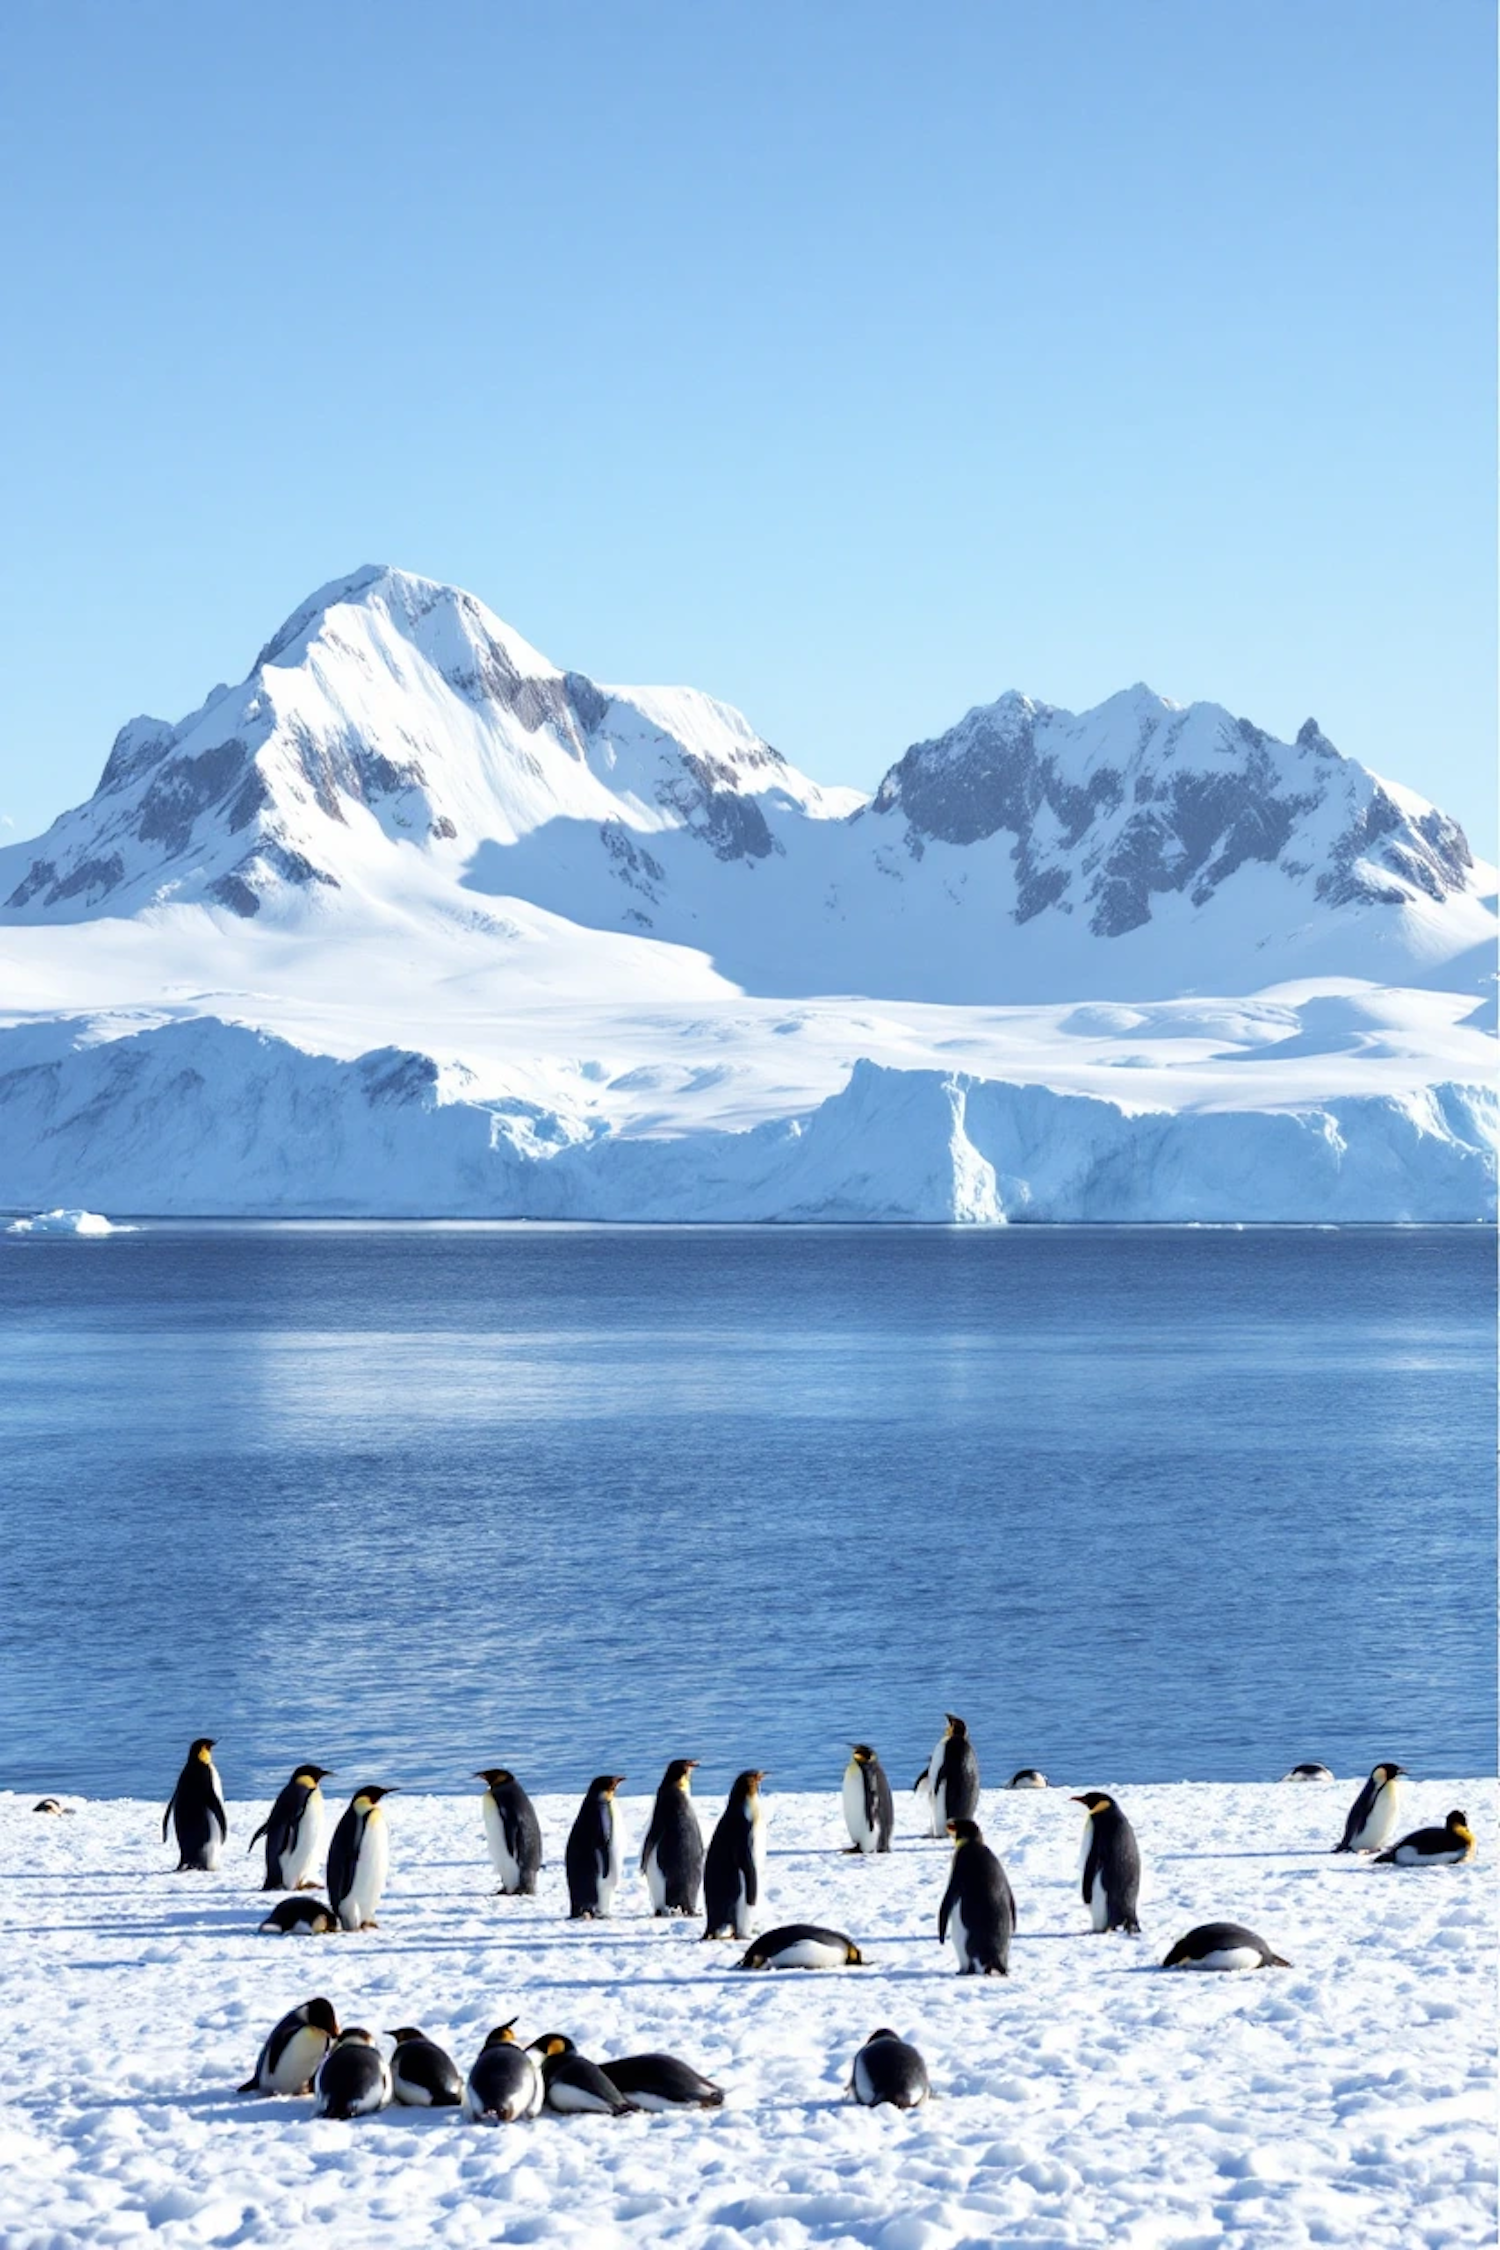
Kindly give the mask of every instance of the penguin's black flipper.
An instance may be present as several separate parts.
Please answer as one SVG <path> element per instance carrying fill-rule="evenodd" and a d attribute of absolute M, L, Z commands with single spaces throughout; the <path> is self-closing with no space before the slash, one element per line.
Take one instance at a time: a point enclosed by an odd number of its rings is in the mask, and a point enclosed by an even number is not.
<path fill-rule="evenodd" d="M 221 1842 L 227 1841 L 228 1831 L 227 1814 L 217 1789 L 211 1789 L 208 1807 L 209 1812 L 218 1822 L 221 1834 Z"/>
<path fill-rule="evenodd" d="M 736 1857 L 743 1880 L 745 1900 L 748 1907 L 758 1904 L 758 1876 L 751 1823 L 746 1821 L 738 1824 L 738 1833 L 736 1837 Z"/>
<path fill-rule="evenodd" d="M 956 1898 L 956 1870 L 950 1876 L 939 1910 L 938 1925 L 938 1939 L 940 1943 L 946 1940 L 949 1920 Z"/>
<path fill-rule="evenodd" d="M 272 1817 L 268 1815 L 266 1819 L 251 1837 L 247 1846 L 247 1855 L 254 1850 L 255 1844 L 268 1832 Z"/>

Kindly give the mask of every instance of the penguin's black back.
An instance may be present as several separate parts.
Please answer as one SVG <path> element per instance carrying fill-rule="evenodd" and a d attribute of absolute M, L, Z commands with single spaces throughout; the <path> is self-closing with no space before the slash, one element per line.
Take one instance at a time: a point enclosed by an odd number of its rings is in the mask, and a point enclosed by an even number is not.
<path fill-rule="evenodd" d="M 565 1846 L 565 1870 L 573 1919 L 597 1912 L 601 1884 L 609 1871 L 613 1831 L 613 1808 L 607 1796 L 592 1784 L 575 1818 Z"/>
<path fill-rule="evenodd" d="M 599 2067 L 621 2095 L 631 2098 L 646 2095 L 683 2106 L 715 2107 L 723 2105 L 724 2091 L 677 2057 L 662 2053 L 648 2053 L 606 2062 Z"/>
<path fill-rule="evenodd" d="M 285 1889 L 282 1871 L 283 1858 L 294 1846 L 306 1807 L 314 1787 L 294 1776 L 281 1790 L 261 1831 L 265 1839 L 266 1872 L 262 1888 L 267 1891 Z"/>
<path fill-rule="evenodd" d="M 518 1869 L 521 1893 L 529 1895 L 535 1892 L 537 1875 L 543 1864 L 543 1844 L 540 1823 L 533 1803 L 523 1786 L 513 1778 L 509 1782 L 498 1785 L 491 1793 L 499 1815 L 507 1848 Z"/>
<path fill-rule="evenodd" d="M 1091 1815 L 1089 1846 L 1082 1882 L 1084 1900 L 1088 1903 L 1095 1878 L 1102 1879 L 1107 1911 L 1106 1928 L 1138 1933 L 1137 1909 L 1142 1864 L 1137 1840 L 1127 1816 L 1113 1801 Z"/>
<path fill-rule="evenodd" d="M 924 2059 L 916 2048 L 887 2032 L 876 2032 L 856 2056 L 852 2082 L 858 2098 L 869 2106 L 891 2105 L 902 2109 L 916 2107 L 931 2091 Z"/>
<path fill-rule="evenodd" d="M 748 1796 L 732 1794 L 712 1833 L 704 1860 L 703 1893 L 706 1924 L 710 1932 L 734 1924 L 742 1895 L 749 1906 L 757 1904 L 758 1882 L 753 1845 L 753 1808 Z"/>
<path fill-rule="evenodd" d="M 462 2100 L 462 2082 L 452 2058 L 432 2040 L 422 2037 L 402 2040 L 397 2046 L 391 2062 L 393 2081 L 399 2087 L 402 2083 L 426 2093 L 429 2107 L 457 2106 Z"/>
<path fill-rule="evenodd" d="M 974 1818 L 979 1803 L 980 1783 L 977 1757 L 967 1734 L 952 1733 L 945 1742 L 935 1788 L 943 1792 L 945 1818 L 949 1821 Z"/>
<path fill-rule="evenodd" d="M 664 1904 L 668 1911 L 697 1914 L 703 1877 L 704 1851 L 701 1829 L 689 1794 L 674 1782 L 663 1781 L 658 1790 L 643 1849 L 643 1856 L 652 1851 L 664 1888 Z"/>
<path fill-rule="evenodd" d="M 1009 1949 L 1016 1922 L 1015 1901 L 1004 1866 L 996 1853 L 984 1842 L 975 1839 L 955 1850 L 939 1918 L 939 1936 L 946 1936 L 955 1909 L 961 1914 L 971 1966 L 984 1973 L 1008 1974 Z"/>
<path fill-rule="evenodd" d="M 364 1822 L 352 1801 L 336 1825 L 329 1848 L 327 1864 L 327 1882 L 330 1901 L 336 1914 L 355 1881 Z"/>
<path fill-rule="evenodd" d="M 877 1853 L 889 1852 L 894 1829 L 894 1810 L 892 1793 L 888 1778 L 878 1757 L 873 1755 L 862 1765 L 866 1818 L 875 1837 Z"/>

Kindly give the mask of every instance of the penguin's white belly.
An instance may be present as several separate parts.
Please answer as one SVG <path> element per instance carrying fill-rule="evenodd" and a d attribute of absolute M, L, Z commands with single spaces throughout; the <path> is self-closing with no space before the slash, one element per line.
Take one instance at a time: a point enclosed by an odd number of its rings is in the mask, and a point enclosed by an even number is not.
<path fill-rule="evenodd" d="M 864 1854 L 874 1851 L 875 1837 L 867 1818 L 863 1772 L 855 1765 L 851 1765 L 844 1777 L 842 1791 L 843 1811 L 851 1840 Z"/>
<path fill-rule="evenodd" d="M 546 2101 L 556 2111 L 566 2114 L 613 2114 L 612 2105 L 591 2090 L 570 2084 L 565 2081 L 555 2081 L 547 2090 Z"/>
<path fill-rule="evenodd" d="M 323 1802 L 320 1797 L 309 1800 L 290 1848 L 283 1852 L 281 1860 L 281 1878 L 284 1889 L 297 1890 L 311 1875 L 321 1855 L 324 1825 Z"/>
<path fill-rule="evenodd" d="M 1096 1871 L 1089 1892 L 1088 1901 L 1093 1929 L 1097 1932 L 1103 1932 L 1108 1927 L 1109 1911 L 1106 1888 L 1102 1873 Z"/>
<path fill-rule="evenodd" d="M 389 1839 L 384 1820 L 377 1810 L 366 1822 L 351 1888 L 341 1907 L 341 1919 L 346 1929 L 357 1929 L 374 1920 L 388 1870 L 389 1854 Z"/>
<path fill-rule="evenodd" d="M 610 1915 L 614 1896 L 619 1886 L 621 1872 L 621 1845 L 618 1821 L 613 1826 L 609 1855 L 606 1869 L 598 1884 L 598 1898 L 597 1911 L 601 1916 Z"/>
<path fill-rule="evenodd" d="M 328 2037 L 322 2032 L 311 2028 L 303 2028 L 294 2032 L 270 2073 L 270 2082 L 275 2092 L 288 2095 L 297 2093 L 313 2079 L 329 2047 Z"/>
<path fill-rule="evenodd" d="M 1400 1802 L 1400 1782 L 1389 1782 L 1380 1790 L 1360 1832 L 1353 1838 L 1353 1849 L 1379 1850 L 1385 1847 L 1399 1824 Z"/>
<path fill-rule="evenodd" d="M 929 1765 L 927 1781 L 932 1836 L 946 1839 L 947 1830 L 946 1785 L 940 1786 L 938 1779 L 944 1745 L 940 1744 L 934 1753 Z"/>
<path fill-rule="evenodd" d="M 864 2052 L 862 2048 L 856 2055 L 853 2074 L 855 2094 L 858 2100 L 867 2106 L 873 2104 L 875 2092 L 868 2070 Z"/>
<path fill-rule="evenodd" d="M 1406 1845 L 1397 1846 L 1394 1855 L 1394 1864 L 1402 1866 L 1442 1866 L 1463 1864 L 1469 1856 L 1470 1848 L 1456 1843 L 1450 1848 L 1427 1853 Z"/>
<path fill-rule="evenodd" d="M 654 1910 L 659 1913 L 666 1910 L 667 1884 L 661 1868 L 657 1849 L 654 1845 L 644 1856 L 644 1870 L 648 1894 Z"/>
<path fill-rule="evenodd" d="M 965 1970 L 969 1967 L 970 1957 L 967 1933 L 961 1907 L 956 1905 L 951 1913 L 949 1921 L 949 1938 L 961 1970 Z"/>
<path fill-rule="evenodd" d="M 1185 1959 L 1179 1965 L 1190 1970 L 1231 1972 L 1257 1969 L 1262 1966 L 1262 1957 L 1258 1950 L 1245 1946 L 1226 1946 L 1200 1956 Z"/>
<path fill-rule="evenodd" d="M 847 1965 L 846 1950 L 817 1940 L 803 1939 L 795 1942 L 771 1957 L 771 1965 L 777 1968 L 823 1969 Z"/>
<path fill-rule="evenodd" d="M 515 1890 L 520 1884 L 520 1869 L 506 1843 L 504 1824 L 493 1798 L 487 1794 L 482 1803 L 482 1810 L 487 1843 L 492 1865 L 506 1890 Z"/>

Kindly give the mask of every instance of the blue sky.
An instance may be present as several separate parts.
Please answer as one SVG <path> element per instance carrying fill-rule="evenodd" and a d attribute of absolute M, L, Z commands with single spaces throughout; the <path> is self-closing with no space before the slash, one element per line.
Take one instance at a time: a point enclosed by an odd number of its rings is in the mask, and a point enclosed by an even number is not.
<path fill-rule="evenodd" d="M 870 785 L 901 749 L 1011 685 L 1077 708 L 1141 677 L 1178 700 L 1210 696 L 1286 735 L 1312 712 L 1339 745 L 1436 798 L 1487 840 L 1493 817 L 1493 13 L 1486 0 L 1014 5 L 538 4 L 205 7 L 81 4 L 9 11 L 0 40 L 0 187 L 8 215 L 4 595 L 0 608 L 0 810 L 23 835 L 93 788 L 116 726 L 142 708 L 174 717 L 247 666 L 269 631 L 317 584 L 373 559 L 463 582 L 558 661 L 612 681 L 686 680 L 725 696 L 818 778 Z"/>

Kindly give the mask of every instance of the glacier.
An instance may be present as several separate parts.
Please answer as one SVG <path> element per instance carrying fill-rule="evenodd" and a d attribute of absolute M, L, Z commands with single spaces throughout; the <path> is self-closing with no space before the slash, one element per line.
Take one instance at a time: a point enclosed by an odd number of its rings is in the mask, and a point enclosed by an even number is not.
<path fill-rule="evenodd" d="M 855 1063 L 846 1086 L 805 1115 L 747 1128 L 631 1136 L 532 1102 L 480 1098 L 459 1072 L 414 1049 L 380 1048 L 347 1060 L 311 1053 L 267 1032 L 199 1017 L 114 1037 L 61 1041 L 35 1028 L 0 1033 L 0 1174 L 8 1200 L 38 1206 L 69 1192 L 129 1216 L 409 1217 L 568 1221 L 1007 1223 L 1148 1221 L 1182 1223 L 1464 1222 L 1495 1215 L 1496 1092 L 1449 1082 L 1396 1094 L 1354 1094 L 1294 1107 L 1177 1112 L 956 1072 Z"/>
<path fill-rule="evenodd" d="M 385 566 L 367 566 L 311 595 L 262 646 L 247 675 L 176 722 L 141 716 L 119 730 L 94 793 L 37 839 L 0 846 L 0 1208 L 128 1213 L 408 1215 L 620 1220 L 1193 1221 L 1484 1219 L 1495 1208 L 1495 875 L 1442 810 L 1338 750 L 1311 718 L 1287 742 L 1214 703 L 1177 704 L 1139 683 L 1079 714 L 1011 690 L 893 758 L 873 793 L 824 787 L 800 771 L 734 708 L 692 687 L 612 687 L 552 662 L 468 592 Z"/>

